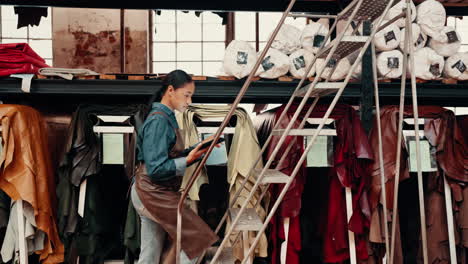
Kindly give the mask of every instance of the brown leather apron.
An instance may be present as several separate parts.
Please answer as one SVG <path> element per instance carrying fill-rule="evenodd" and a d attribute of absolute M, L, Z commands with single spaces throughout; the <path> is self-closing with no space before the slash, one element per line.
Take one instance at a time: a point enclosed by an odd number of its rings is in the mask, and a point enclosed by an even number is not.
<path fill-rule="evenodd" d="M 136 190 L 145 208 L 152 217 L 169 235 L 172 240 L 176 242 L 177 230 L 177 206 L 181 196 L 179 192 L 182 180 L 182 177 L 175 176 L 169 180 L 156 183 L 153 183 L 147 173 L 145 164 L 141 163 L 136 170 Z M 214 243 L 218 240 L 217 236 L 203 220 L 194 212 L 185 205 L 182 210 L 182 241 L 181 245 L 182 249 L 191 260 L 199 256 Z M 169 153 L 169 158 L 176 158 L 181 156 L 180 154 L 184 149 L 184 145 L 183 138 L 178 128 L 173 127 L 176 133 L 176 143 Z M 167 263 L 175 263 L 175 254 L 169 254 L 172 259 Z M 161 112 L 155 112 L 150 115 L 160 114 L 168 118 L 166 114 Z"/>

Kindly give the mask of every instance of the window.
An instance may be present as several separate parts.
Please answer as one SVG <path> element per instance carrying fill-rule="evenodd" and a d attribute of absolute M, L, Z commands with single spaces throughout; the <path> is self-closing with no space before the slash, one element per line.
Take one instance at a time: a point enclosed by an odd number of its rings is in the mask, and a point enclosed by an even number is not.
<path fill-rule="evenodd" d="M 52 15 L 51 8 L 48 8 L 48 17 L 42 17 L 39 26 L 30 26 L 17 29 L 18 16 L 14 12 L 14 6 L 0 6 L 0 43 L 28 43 L 35 52 L 40 56 L 45 59 L 48 65 L 52 66 L 53 53 L 52 52 L 52 28 L 51 17 Z"/>
<path fill-rule="evenodd" d="M 455 27 L 455 28 L 460 35 L 461 36 L 461 40 L 462 46 L 461 44 L 460 52 L 468 52 L 468 19 L 467 17 L 463 17 L 463 19 L 453 17 L 449 17 L 447 21 L 447 25 L 450 26 Z"/>
<path fill-rule="evenodd" d="M 191 74 L 200 75 L 215 76 L 219 74 L 221 70 L 225 47 L 225 27 L 222 23 L 222 18 L 217 15 L 210 12 L 203 12 L 197 16 L 194 12 L 172 11 L 161 11 L 160 15 L 153 14 L 153 73 L 167 73 L 175 69 L 181 69 L 186 71 Z"/>

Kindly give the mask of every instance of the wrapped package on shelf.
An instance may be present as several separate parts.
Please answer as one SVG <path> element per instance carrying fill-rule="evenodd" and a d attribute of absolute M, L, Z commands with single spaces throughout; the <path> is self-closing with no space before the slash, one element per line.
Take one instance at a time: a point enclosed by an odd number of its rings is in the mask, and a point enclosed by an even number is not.
<path fill-rule="evenodd" d="M 412 25 L 412 37 L 414 45 L 413 46 L 413 51 L 415 51 L 422 48 L 426 46 L 427 39 L 428 39 L 427 35 L 423 32 L 422 32 L 420 27 L 418 24 L 414 23 Z M 400 36 L 400 44 L 399 46 L 402 51 L 404 50 L 404 45 L 406 30 L 404 27 L 401 31 Z"/>
<path fill-rule="evenodd" d="M 459 80 L 468 80 L 468 53 L 455 53 L 457 54 L 453 55 L 446 60 L 444 70 L 444 74 L 445 76 Z"/>
<path fill-rule="evenodd" d="M 449 57 L 457 53 L 461 46 L 461 38 L 458 32 L 452 27 L 447 26 L 442 29 L 436 36 L 432 37 L 429 41 L 429 46 L 440 55 L 445 57 Z"/>
<path fill-rule="evenodd" d="M 405 12 L 406 8 L 406 2 L 405 0 L 401 0 L 388 11 L 386 18 L 386 20 L 390 20 L 398 16 L 403 12 Z M 415 20 L 417 15 L 416 8 L 415 4 L 411 1 L 411 21 Z M 405 24 L 406 19 L 403 17 L 398 19 L 395 23 L 398 27 L 402 28 L 406 26 Z"/>
<path fill-rule="evenodd" d="M 272 47 L 288 55 L 292 54 L 295 51 L 301 48 L 301 44 L 300 40 L 301 36 L 301 30 L 294 26 L 286 24 L 284 24 L 279 31 L 275 39 L 272 44 Z"/>
<path fill-rule="evenodd" d="M 352 75 L 352 79 L 360 80 L 362 76 L 362 60 L 361 60 L 356 67 Z M 360 51 L 358 50 L 349 55 L 348 55 L 346 59 L 349 61 L 351 66 L 356 62 L 358 56 Z"/>
<path fill-rule="evenodd" d="M 287 74 L 289 70 L 290 66 L 289 57 L 283 53 L 275 49 L 270 48 L 258 69 L 256 75 L 262 78 L 271 79 L 275 79 Z"/>
<path fill-rule="evenodd" d="M 313 53 L 313 54 L 317 54 L 317 53 L 324 42 L 329 30 L 327 27 L 320 23 L 316 22 L 312 22 L 306 26 L 302 32 L 301 39 L 302 48 L 307 50 Z"/>
<path fill-rule="evenodd" d="M 394 23 L 393 23 L 375 34 L 375 37 L 373 41 L 377 51 L 387 51 L 395 49 L 399 46 L 401 38 L 400 33 L 401 35 L 401 31 L 399 27 Z M 386 23 L 388 21 L 384 21 L 383 20 L 382 25 Z"/>
<path fill-rule="evenodd" d="M 440 2 L 433 0 L 426 0 L 417 6 L 417 22 L 420 26 L 422 31 L 423 32 L 430 37 L 436 37 L 444 27 L 446 22 L 446 11 L 444 7 Z"/>
<path fill-rule="evenodd" d="M 227 75 L 234 76 L 239 79 L 243 78 L 249 75 L 251 71 L 252 71 L 257 60 L 257 54 L 254 48 L 247 42 L 243 41 L 233 40 L 228 46 L 225 53 L 223 64 L 224 71 Z"/>
<path fill-rule="evenodd" d="M 289 56 L 290 69 L 289 69 L 292 76 L 296 78 L 302 78 L 306 73 L 307 68 L 311 64 L 315 57 L 313 53 L 308 51 L 304 49 L 301 49 L 296 51 Z M 313 65 L 310 71 L 307 76 L 308 77 L 312 77 L 315 73 L 315 65 Z"/>
<path fill-rule="evenodd" d="M 317 73 L 324 67 L 326 69 L 322 72 L 321 77 L 325 79 L 329 76 L 334 67 L 336 66 L 336 68 L 332 74 L 329 80 L 330 81 L 339 81 L 344 79 L 350 70 L 351 66 L 351 65 L 350 61 L 346 58 L 337 61 L 333 59 L 332 59 L 325 65 L 325 59 L 317 59 L 316 65 L 316 69 Z"/>
<path fill-rule="evenodd" d="M 445 64 L 444 58 L 436 53 L 435 51 L 428 47 L 426 47 L 416 51 L 414 54 L 414 64 L 415 66 L 414 73 L 416 77 L 426 80 L 434 80 L 440 78 Z"/>
<path fill-rule="evenodd" d="M 362 35 L 363 31 L 363 23 L 360 23 L 359 27 L 358 24 L 358 22 L 353 21 L 350 26 L 346 29 L 345 34 L 346 35 Z M 337 37 L 341 32 L 343 32 L 345 26 L 347 22 L 346 20 L 339 20 L 336 27 L 336 33 Z M 358 27 L 355 34 L 352 34 L 357 25 Z"/>
<path fill-rule="evenodd" d="M 395 78 L 399 78 L 402 76 L 403 68 L 403 55 L 401 51 L 397 50 L 391 50 L 393 51 L 388 51 L 380 53 L 377 57 L 376 64 L 378 72 L 381 77 L 393 79 Z"/>

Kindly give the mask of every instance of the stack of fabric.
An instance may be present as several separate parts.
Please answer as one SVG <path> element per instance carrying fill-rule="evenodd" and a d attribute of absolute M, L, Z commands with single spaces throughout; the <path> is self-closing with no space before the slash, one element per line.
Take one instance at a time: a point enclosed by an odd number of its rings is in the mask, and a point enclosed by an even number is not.
<path fill-rule="evenodd" d="M 34 74 L 38 73 L 38 70 L 42 68 L 49 67 L 45 62 L 45 60 L 38 55 L 27 43 L 17 43 L 13 44 L 0 44 L 0 77 L 8 76 L 12 74 Z"/>

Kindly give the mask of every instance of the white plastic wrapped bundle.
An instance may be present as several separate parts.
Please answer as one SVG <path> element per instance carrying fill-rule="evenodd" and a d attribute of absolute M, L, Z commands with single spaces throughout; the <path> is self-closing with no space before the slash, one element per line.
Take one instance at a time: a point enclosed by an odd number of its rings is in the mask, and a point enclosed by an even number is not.
<path fill-rule="evenodd" d="M 344 26 L 346 25 L 347 21 L 345 20 L 342 20 L 338 21 L 336 28 L 338 29 L 336 30 L 337 36 L 344 30 Z M 351 24 L 347 29 L 345 33 L 345 35 L 351 35 L 358 23 L 353 21 Z M 363 31 L 363 23 L 360 23 L 360 24 L 356 32 L 360 35 L 362 35 Z M 355 33 L 354 35 L 356 35 Z"/>
<path fill-rule="evenodd" d="M 300 40 L 301 36 L 301 30 L 294 26 L 286 24 L 284 24 L 281 28 L 272 44 L 272 47 L 288 55 L 301 48 L 301 44 Z"/>
<path fill-rule="evenodd" d="M 265 57 L 259 67 L 257 71 L 256 75 L 268 79 L 275 79 L 279 77 L 287 74 L 290 66 L 289 57 L 283 53 L 275 49 L 269 49 Z"/>
<path fill-rule="evenodd" d="M 420 26 L 422 31 L 427 35 L 431 37 L 436 37 L 445 25 L 446 21 L 446 13 L 445 9 L 443 5 L 437 1 L 433 0 L 426 0 L 417 6 L 417 22 Z"/>
<path fill-rule="evenodd" d="M 225 73 L 229 75 L 234 76 L 239 79 L 243 78 L 249 75 L 251 71 L 252 71 L 257 59 L 257 54 L 253 47 L 248 43 L 244 41 L 233 40 L 228 46 L 225 52 L 224 60 L 223 65 Z"/>
<path fill-rule="evenodd" d="M 354 71 L 352 75 L 352 78 L 355 79 L 360 80 L 362 76 L 362 62 L 363 61 L 359 62 Z M 359 51 L 357 51 L 351 54 L 346 58 L 350 63 L 351 67 L 357 59 L 358 55 L 359 55 Z"/>
<path fill-rule="evenodd" d="M 406 9 L 406 2 L 405 0 L 401 0 L 388 11 L 386 18 L 386 20 L 390 20 L 399 15 Z M 412 1 L 411 2 L 411 21 L 415 21 L 417 13 L 416 11 L 416 7 Z M 406 19 L 403 17 L 401 18 L 400 18 L 395 22 L 398 27 L 402 28 L 406 26 L 405 24 Z"/>
<path fill-rule="evenodd" d="M 426 47 L 416 51 L 414 54 L 415 66 L 414 73 L 416 77 L 426 80 L 432 80 L 440 78 L 442 71 L 443 71 L 445 62 L 443 57 L 437 54 L 435 51 L 428 47 Z"/>
<path fill-rule="evenodd" d="M 298 78 L 302 78 L 305 74 L 308 66 L 311 64 L 315 57 L 314 57 L 313 53 L 310 52 L 304 49 L 301 49 L 296 51 L 289 56 L 290 68 L 290 72 L 293 77 Z M 315 73 L 315 65 L 313 65 L 311 70 L 308 74 L 307 77 L 312 77 Z"/>
<path fill-rule="evenodd" d="M 393 51 L 388 51 L 380 53 L 377 57 L 376 65 L 378 72 L 382 77 L 389 78 L 398 78 L 402 76 L 403 68 L 403 55 L 401 51 L 397 50 L 391 50 Z"/>
<path fill-rule="evenodd" d="M 316 69 L 318 73 L 325 65 L 325 69 L 320 76 L 325 79 L 329 76 L 331 70 L 332 71 L 333 70 L 333 66 L 336 65 L 336 68 L 329 80 L 332 81 L 339 81 L 344 79 L 350 70 L 351 66 L 351 64 L 347 58 L 345 58 L 338 61 L 331 59 L 326 66 L 325 63 L 325 59 L 317 59 L 316 65 Z"/>
<path fill-rule="evenodd" d="M 422 32 L 420 27 L 418 24 L 414 23 L 412 25 L 412 37 L 414 45 L 413 47 L 413 51 L 415 51 L 424 47 L 425 47 L 428 38 L 426 34 Z M 400 35 L 401 37 L 400 44 L 399 46 L 402 51 L 404 50 L 404 42 L 405 38 L 406 30 L 404 27 L 401 31 Z"/>
<path fill-rule="evenodd" d="M 387 51 L 395 49 L 399 46 L 401 38 L 400 34 L 400 29 L 396 24 L 392 24 L 387 27 L 383 29 L 375 34 L 374 42 L 375 46 L 378 51 Z M 386 23 L 388 21 L 384 21 L 383 20 L 382 25 Z"/>
<path fill-rule="evenodd" d="M 453 55 L 446 60 L 444 70 L 444 74 L 449 77 L 452 78 L 460 80 L 468 80 L 468 53 L 455 53 L 457 54 Z"/>
<path fill-rule="evenodd" d="M 326 37 L 329 31 L 327 27 L 326 27 L 320 23 L 314 22 L 312 22 L 306 26 L 302 32 L 301 39 L 301 43 L 303 48 L 315 54 L 319 51 L 320 47 L 325 40 Z"/>
<path fill-rule="evenodd" d="M 429 41 L 429 46 L 433 49 L 440 55 L 446 57 L 452 56 L 458 52 L 461 46 L 461 38 L 457 31 L 452 27 L 444 27 L 438 34 Z"/>

